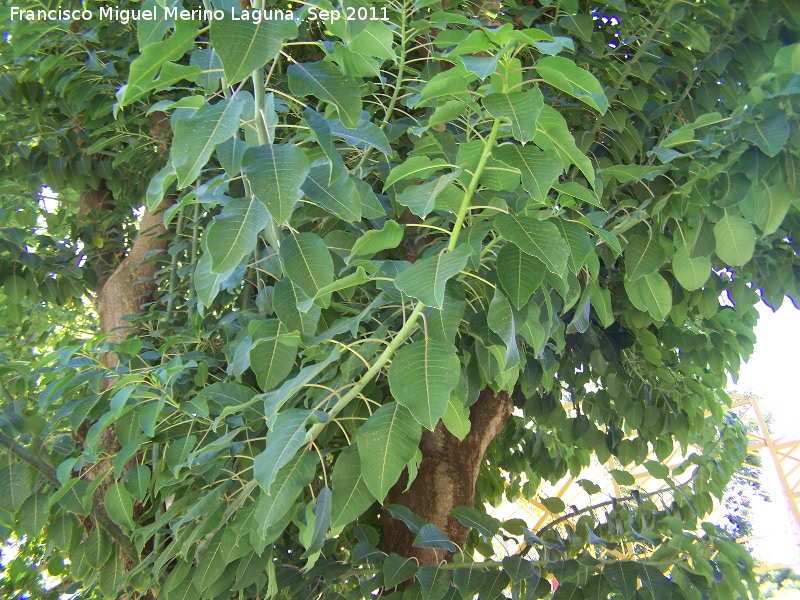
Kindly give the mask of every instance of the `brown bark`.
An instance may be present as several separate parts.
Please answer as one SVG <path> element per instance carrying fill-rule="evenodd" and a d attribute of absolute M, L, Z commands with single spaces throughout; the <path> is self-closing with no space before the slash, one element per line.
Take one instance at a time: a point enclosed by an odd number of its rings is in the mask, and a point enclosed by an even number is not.
<path fill-rule="evenodd" d="M 438 526 L 454 543 L 463 548 L 468 532 L 450 513 L 454 508 L 462 506 L 473 507 L 477 477 L 488 445 L 500 432 L 512 412 L 513 404 L 510 395 L 505 392 L 495 394 L 488 388 L 481 392 L 477 402 L 470 407 L 471 430 L 463 441 L 459 441 L 440 423 L 433 432 L 425 431 L 419 446 L 423 456 L 417 476 L 408 490 L 404 491 L 407 485 L 407 477 L 405 473 L 388 494 L 386 502 L 405 506 L 428 522 Z M 403 522 L 394 519 L 384 510 L 383 517 L 383 549 L 387 552 L 395 552 L 403 556 L 418 558 L 420 566 L 430 566 L 452 558 L 451 554 L 443 550 L 412 547 L 415 536 Z"/>
<path fill-rule="evenodd" d="M 154 259 L 160 253 L 166 250 L 168 241 L 162 237 L 166 232 L 163 222 L 163 211 L 171 202 L 166 199 L 154 213 L 145 208 L 140 222 L 137 236 L 128 254 L 112 271 L 109 256 L 102 253 L 98 256 L 95 266 L 98 282 L 95 307 L 99 317 L 101 334 L 109 334 L 109 342 L 118 343 L 125 339 L 134 326 L 126 317 L 140 314 L 142 305 L 150 301 L 156 287 L 154 276 L 157 269 Z M 93 493 L 93 503 L 98 514 L 83 524 L 89 529 L 94 528 L 94 518 L 103 518 L 104 528 L 115 540 L 124 535 L 107 517 L 104 505 L 105 492 L 115 480 L 106 476 L 113 467 L 113 455 L 120 449 L 113 424 L 102 432 L 99 443 L 105 457 L 88 466 L 81 474 L 84 479 L 92 481 L 99 477 L 106 477 Z M 108 191 L 104 190 L 88 190 L 81 195 L 81 212 L 85 214 L 102 212 L 110 209 Z M 112 351 L 103 355 L 102 361 L 105 366 L 113 368 L 119 365 L 119 357 Z M 137 559 L 128 552 L 125 558 L 126 571 L 134 567 Z M 101 383 L 101 391 L 111 386 L 114 382 L 107 380 Z M 79 430 L 88 428 L 88 421 Z"/>
<path fill-rule="evenodd" d="M 145 209 L 140 222 L 138 234 L 129 253 L 119 264 L 111 275 L 98 290 L 95 306 L 100 320 L 100 329 L 103 334 L 110 334 L 109 342 L 118 343 L 127 337 L 133 326 L 125 317 L 140 314 L 142 305 L 150 301 L 156 285 L 154 278 L 157 267 L 153 259 L 156 254 L 166 250 L 169 241 L 162 237 L 166 232 L 163 222 L 163 211 L 170 203 L 165 199 L 155 212 Z M 109 353 L 104 356 L 104 363 L 109 367 L 115 367 L 120 363 L 115 353 Z"/>

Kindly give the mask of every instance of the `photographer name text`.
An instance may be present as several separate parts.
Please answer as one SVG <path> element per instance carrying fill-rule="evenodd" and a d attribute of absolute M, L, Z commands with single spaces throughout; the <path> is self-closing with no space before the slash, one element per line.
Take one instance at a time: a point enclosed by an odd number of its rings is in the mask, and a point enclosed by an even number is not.
<path fill-rule="evenodd" d="M 342 20 L 349 21 L 388 21 L 387 7 L 345 7 L 341 9 L 323 10 L 316 7 L 309 7 L 299 15 L 295 16 L 295 11 L 287 9 L 259 9 L 245 10 L 231 8 L 228 12 L 221 9 L 194 9 L 190 10 L 173 7 L 138 9 L 126 9 L 104 6 L 98 12 L 78 9 L 25 9 L 11 6 L 11 20 L 40 21 L 83 21 L 102 20 L 115 21 L 124 24 L 140 21 L 176 20 L 212 22 L 226 20 L 251 22 L 256 24 L 267 21 L 293 21 L 301 18 L 311 21 L 333 22 Z"/>

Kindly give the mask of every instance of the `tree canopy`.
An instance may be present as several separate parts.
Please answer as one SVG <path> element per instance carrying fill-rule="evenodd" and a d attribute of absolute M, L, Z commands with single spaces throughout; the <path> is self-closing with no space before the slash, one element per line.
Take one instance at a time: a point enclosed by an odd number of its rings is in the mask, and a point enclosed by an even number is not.
<path fill-rule="evenodd" d="M 752 558 L 725 530 L 702 521 L 721 497 L 747 446 L 742 427 L 727 412 L 726 383 L 752 351 L 759 299 L 774 307 L 799 294 L 800 121 L 794 111 L 800 86 L 800 7 L 788 0 L 555 0 L 461 3 L 446 0 L 279 3 L 244 6 L 234 0 L 84 2 L 87 13 L 37 17 L 55 1 L 2 7 L 0 66 L 0 320 L 0 494 L 0 529 L 19 540 L 23 559 L 0 578 L 5 593 L 55 596 L 64 591 L 113 598 L 540 598 L 729 598 L 758 596 Z M 578 508 L 540 494 L 541 483 L 578 475 L 593 462 L 607 464 L 624 497 L 609 500 L 592 480 L 579 480 L 595 504 Z M 539 501 L 553 516 L 542 526 L 491 517 L 486 508 L 522 498 Z M 665 487 L 649 495 L 635 487 L 630 465 L 644 465 Z M 661 464 L 678 445 L 686 460 L 673 470 Z M 57 585 L 32 576 L 50 573 Z"/>

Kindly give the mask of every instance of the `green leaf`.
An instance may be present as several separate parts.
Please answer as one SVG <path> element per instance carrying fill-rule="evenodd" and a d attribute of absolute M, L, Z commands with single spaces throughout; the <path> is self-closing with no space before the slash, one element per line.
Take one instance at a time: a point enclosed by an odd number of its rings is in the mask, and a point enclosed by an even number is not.
<path fill-rule="evenodd" d="M 362 110 L 359 80 L 353 77 L 342 75 L 332 63 L 319 61 L 310 63 L 294 63 L 288 69 L 288 75 L 289 87 L 292 93 L 302 97 L 313 95 L 326 102 L 333 104 L 337 107 L 340 120 L 347 128 L 355 128 L 360 120 Z"/>
<path fill-rule="evenodd" d="M 49 496 L 40 491 L 36 491 L 26 499 L 17 513 L 17 517 L 19 525 L 23 533 L 31 538 L 38 536 L 41 532 L 47 522 L 49 513 L 49 508 L 48 504 Z"/>
<path fill-rule="evenodd" d="M 794 196 L 788 184 L 782 182 L 771 186 L 764 185 L 765 193 L 756 199 L 755 215 L 754 222 L 762 231 L 764 236 L 774 233 L 781 225 L 792 203 Z"/>
<path fill-rule="evenodd" d="M 240 116 L 247 100 L 252 100 L 248 93 L 241 93 L 233 98 L 221 100 L 213 105 L 207 103 L 198 110 L 192 113 L 188 109 L 176 112 L 172 119 L 174 135 L 171 152 L 171 161 L 178 178 L 178 188 L 182 190 L 194 182 L 209 159 L 216 146 L 234 136 L 238 129 Z"/>
<path fill-rule="evenodd" d="M 168 189 L 177 179 L 174 168 L 170 161 L 165 166 L 156 173 L 151 180 L 146 191 L 146 200 L 147 206 L 150 211 L 155 211 L 161 203 Z"/>
<path fill-rule="evenodd" d="M 24 277 L 13 274 L 6 278 L 3 284 L 3 290 L 9 302 L 16 304 L 21 304 L 26 298 L 28 291 Z"/>
<path fill-rule="evenodd" d="M 643 463 L 649 474 L 656 478 L 665 479 L 669 477 L 670 471 L 669 467 L 663 463 L 651 460 L 648 460 Z"/>
<path fill-rule="evenodd" d="M 558 154 L 553 150 L 543 151 L 531 146 L 522 146 L 514 144 L 503 144 L 493 151 L 492 155 L 501 162 L 520 171 L 522 186 L 531 196 L 534 201 L 541 203 L 547 202 L 548 193 L 553 185 L 564 171 L 564 167 Z"/>
<path fill-rule="evenodd" d="M 564 501 L 557 497 L 551 497 L 549 498 L 542 498 L 541 502 L 547 510 L 551 513 L 555 514 L 559 514 L 563 512 L 566 508 Z"/>
<path fill-rule="evenodd" d="M 347 172 L 345 169 L 343 160 L 333 141 L 331 130 L 328 120 L 311 108 L 306 108 L 303 112 L 303 117 L 317 143 L 329 160 L 328 176 L 326 180 L 328 185 L 332 184 L 335 179 L 340 179 L 347 176 Z M 360 216 L 360 206 L 358 212 Z"/>
<path fill-rule="evenodd" d="M 417 564 L 413 559 L 403 557 L 395 553 L 390 553 L 383 562 L 384 587 L 389 590 L 398 584 L 409 579 L 415 575 L 418 569 Z"/>
<path fill-rule="evenodd" d="M 463 526 L 473 528 L 482 536 L 484 540 L 489 541 L 492 537 L 498 533 L 501 525 L 500 521 L 480 510 L 470 507 L 457 507 L 450 512 Z"/>
<path fill-rule="evenodd" d="M 604 180 L 609 177 L 615 178 L 619 183 L 624 184 L 633 181 L 638 181 L 642 180 L 653 181 L 658 175 L 667 171 L 668 167 L 664 166 L 638 165 L 617 165 L 599 170 L 598 173 L 604 176 Z"/>
<path fill-rule="evenodd" d="M 242 168 L 251 184 L 254 195 L 265 205 L 273 219 L 280 225 L 289 219 L 300 196 L 301 187 L 310 171 L 310 166 L 302 150 L 293 144 L 274 145 L 268 144 L 262 146 L 247 148 L 242 159 Z"/>
<path fill-rule="evenodd" d="M 164 65 L 170 61 L 180 59 L 192 46 L 198 31 L 197 21 L 178 19 L 175 25 L 174 33 L 165 40 L 147 45 L 139 56 L 131 64 L 126 84 L 116 93 L 120 108 L 132 103 L 156 87 L 156 76 Z"/>
<path fill-rule="evenodd" d="M 403 206 L 407 206 L 412 213 L 424 219 L 434 208 L 436 199 L 443 190 L 448 187 L 455 178 L 462 172 L 458 169 L 457 171 L 444 175 L 433 180 L 419 185 L 411 185 L 397 195 L 396 201 Z"/>
<path fill-rule="evenodd" d="M 290 279 L 284 278 L 275 283 L 273 298 L 273 307 L 277 316 L 283 325 L 290 331 L 298 331 L 304 336 L 313 336 L 316 331 L 321 315 L 321 308 L 313 304 L 313 299 L 304 294 Z M 311 299 L 311 307 L 304 311 L 299 310 L 298 305 L 305 307 Z"/>
<path fill-rule="evenodd" d="M 210 39 L 212 46 L 218 55 L 224 69 L 227 85 L 232 86 L 249 76 L 254 70 L 263 66 L 269 61 L 273 60 L 279 52 L 285 40 L 294 38 L 297 34 L 298 28 L 294 20 L 263 20 L 257 23 L 252 20 L 225 19 L 211 19 Z"/>
<path fill-rule="evenodd" d="M 610 473 L 617 484 L 625 486 L 629 486 L 634 485 L 635 479 L 633 475 L 627 471 L 614 469 L 610 471 Z"/>
<path fill-rule="evenodd" d="M 74 533 L 79 523 L 75 517 L 63 511 L 61 514 L 54 518 L 48 529 L 48 537 L 53 543 L 56 548 L 63 551 L 69 551 Z"/>
<path fill-rule="evenodd" d="M 551 107 L 545 105 L 536 121 L 537 133 L 534 139 L 535 144 L 544 150 L 554 149 L 560 157 L 565 168 L 574 163 L 583 174 L 589 184 L 593 186 L 595 177 L 594 169 L 588 157 L 579 150 L 563 116 Z"/>
<path fill-rule="evenodd" d="M 757 145 L 760 150 L 769 157 L 774 157 L 781 151 L 788 139 L 790 127 L 788 121 L 784 112 L 777 112 L 776 114 L 761 120 L 755 120 L 751 123 L 743 123 L 741 126 L 741 134 L 744 139 Z"/>
<path fill-rule="evenodd" d="M 427 306 L 423 312 L 428 326 L 427 332 L 430 339 L 454 343 L 457 333 L 465 312 L 466 306 L 464 284 L 451 278 L 446 284 L 444 300 L 442 309 Z"/>
<path fill-rule="evenodd" d="M 551 600 L 583 600 L 585 597 L 580 587 L 575 583 L 571 581 L 567 581 L 560 584 L 552 596 Z"/>
<path fill-rule="evenodd" d="M 460 362 L 456 354 L 455 346 L 448 343 L 424 339 L 404 346 L 396 353 L 388 372 L 389 386 L 395 401 L 408 408 L 414 418 L 422 425 L 432 431 L 446 410 L 450 394 L 460 379 Z"/>
<path fill-rule="evenodd" d="M 544 105 L 543 95 L 536 86 L 525 92 L 492 93 L 485 96 L 482 101 L 483 106 L 492 117 L 505 119 L 511 122 L 513 137 L 524 144 L 532 140 L 535 136 L 537 119 Z"/>
<path fill-rule="evenodd" d="M 416 454 L 418 444 L 422 434 L 422 428 L 406 408 L 395 402 L 388 402 L 375 411 L 359 430 L 357 438 L 358 450 L 363 472 L 363 478 L 368 488 L 378 501 L 382 503 L 391 487 L 396 483 L 407 464 Z"/>
<path fill-rule="evenodd" d="M 223 67 L 218 55 L 212 48 L 207 48 L 194 51 L 191 56 L 189 65 L 201 68 L 201 73 L 196 76 L 195 80 L 199 86 L 203 88 L 207 95 L 215 93 L 219 88 L 223 73 Z"/>
<path fill-rule="evenodd" d="M 353 521 L 363 514 L 376 500 L 370 492 L 364 479 L 357 447 L 350 446 L 341 452 L 335 463 L 332 476 L 331 526 L 335 529 Z"/>
<path fill-rule="evenodd" d="M 540 59 L 536 64 L 536 69 L 545 82 L 583 102 L 603 114 L 607 111 L 609 103 L 602 86 L 595 76 L 589 72 L 577 66 L 572 60 L 557 56 L 549 56 Z"/>
<path fill-rule="evenodd" d="M 396 60 L 396 54 L 393 48 L 393 34 L 391 29 L 384 23 L 377 21 L 370 20 L 365 29 L 353 37 L 348 44 L 348 48 L 352 51 L 363 55 L 386 60 Z"/>
<path fill-rule="evenodd" d="M 96 570 L 101 568 L 109 558 L 111 554 L 112 548 L 104 532 L 96 526 L 88 535 L 83 545 L 84 549 L 84 559 L 91 568 Z"/>
<path fill-rule="evenodd" d="M 428 523 L 422 527 L 414 540 L 414 546 L 418 548 L 438 548 L 452 552 L 456 552 L 458 549 L 454 543 L 444 534 L 444 532 L 435 525 Z"/>
<path fill-rule="evenodd" d="M 639 564 L 640 570 L 639 577 L 644 587 L 652 592 L 654 598 L 670 598 L 675 597 L 672 592 L 676 591 L 676 584 L 665 576 L 660 569 L 652 565 L 641 563 Z"/>
<path fill-rule="evenodd" d="M 447 162 L 439 158 L 432 160 L 426 156 L 414 156 L 404 161 L 392 169 L 386 179 L 383 190 L 386 190 L 395 183 L 409 179 L 426 179 L 435 172 L 449 166 Z"/>
<path fill-rule="evenodd" d="M 268 491 L 281 468 L 288 463 L 303 446 L 306 424 L 312 411 L 301 409 L 289 409 L 278 413 L 276 420 L 267 435 L 265 450 L 255 457 L 253 468 L 253 476 L 264 491 Z"/>
<path fill-rule="evenodd" d="M 497 600 L 501 595 L 503 590 L 507 588 L 510 582 L 510 578 L 503 569 L 487 572 L 483 583 L 478 593 L 479 598 L 493 599 Z"/>
<path fill-rule="evenodd" d="M 422 107 L 426 105 L 438 105 L 443 100 L 470 100 L 469 84 L 476 79 L 476 75 L 467 72 L 465 67 L 459 64 L 455 67 L 435 75 L 429 79 L 422 88 L 418 98 L 413 99 L 410 103 L 415 107 Z"/>
<path fill-rule="evenodd" d="M 548 221 L 540 221 L 534 217 L 507 214 L 499 216 L 496 222 L 497 228 L 503 238 L 515 244 L 521 250 L 527 254 L 538 258 L 552 272 L 557 275 L 563 275 L 567 268 L 567 263 L 570 253 L 569 248 L 559 233 L 556 225 Z"/>
<path fill-rule="evenodd" d="M 554 183 L 552 187 L 560 194 L 565 194 L 580 201 L 599 208 L 603 208 L 602 203 L 595 193 L 594 193 L 586 187 L 576 182 L 565 182 L 563 183 Z"/>
<path fill-rule="evenodd" d="M 235 134 L 233 137 L 218 145 L 215 150 L 215 154 L 221 165 L 229 177 L 234 177 L 238 176 L 241 170 L 242 158 L 248 146 L 246 142 L 238 138 Z"/>
<path fill-rule="evenodd" d="M 325 166 L 312 168 L 301 189 L 311 201 L 346 222 L 359 222 L 362 216 L 360 199 L 356 191 L 354 182 L 346 175 L 338 177 L 334 182 L 328 183 L 329 168 Z"/>
<path fill-rule="evenodd" d="M 713 230 L 716 243 L 716 253 L 720 259 L 730 266 L 742 266 L 752 258 L 755 247 L 756 234 L 753 228 L 748 221 L 741 217 L 728 215 L 726 211 L 725 216 L 715 224 Z"/>
<path fill-rule="evenodd" d="M 289 374 L 293 368 L 299 343 L 295 333 L 295 339 L 279 336 L 280 324 L 276 321 L 272 321 L 275 325 L 274 334 L 266 339 L 259 339 L 249 351 L 251 369 L 255 374 L 260 389 L 265 392 L 270 390 L 280 384 Z"/>
<path fill-rule="evenodd" d="M 122 483 L 114 483 L 107 489 L 104 500 L 104 505 L 111 519 L 118 524 L 132 530 L 135 526 L 133 519 L 133 499 Z"/>
<path fill-rule="evenodd" d="M 227 562 L 224 558 L 226 549 L 223 544 L 223 539 L 224 531 L 219 531 L 210 542 L 201 559 L 192 578 L 192 580 L 199 591 L 204 591 L 217 581 L 226 569 Z"/>
<path fill-rule="evenodd" d="M 439 125 L 449 123 L 457 119 L 465 113 L 468 103 L 464 101 L 454 100 L 446 102 L 442 105 L 436 108 L 432 114 L 428 122 L 428 127 L 435 127 Z"/>
<path fill-rule="evenodd" d="M 537 576 L 537 571 L 530 560 L 526 560 L 521 556 L 518 555 L 514 556 L 507 556 L 502 560 L 503 568 L 515 583 L 529 578 Z"/>
<path fill-rule="evenodd" d="M 206 252 L 200 258 L 195 269 L 194 280 L 194 286 L 197 293 L 197 298 L 203 306 L 208 307 L 211 305 L 218 294 L 222 286 L 232 278 L 233 271 L 218 274 L 211 271 L 212 259 L 210 255 Z"/>
<path fill-rule="evenodd" d="M 253 514 L 253 518 L 257 524 L 257 532 L 260 538 L 267 544 L 272 543 L 279 533 L 276 527 L 293 507 L 303 488 L 311 483 L 315 475 L 318 462 L 318 455 L 314 452 L 305 452 L 297 455 L 293 458 L 280 470 L 267 491 L 262 490 L 260 499 Z"/>
<path fill-rule="evenodd" d="M 322 548 L 330 528 L 331 508 L 331 489 L 325 485 L 318 493 L 313 509 L 315 517 L 310 543 L 306 547 L 306 551 L 303 553 L 302 558 L 308 558 L 319 552 Z"/>
<path fill-rule="evenodd" d="M 641 278 L 633 283 L 638 286 L 639 294 L 646 309 L 655 319 L 663 321 L 668 316 L 672 306 L 672 293 L 668 283 L 659 273 L 652 273 Z"/>
<path fill-rule="evenodd" d="M 441 569 L 437 566 L 430 566 L 426 567 L 421 567 L 417 573 L 417 578 L 419 582 L 423 600 L 441 600 L 447 595 L 451 588 L 450 584 L 451 574 L 449 570 Z"/>
<path fill-rule="evenodd" d="M 363 150 L 370 148 L 374 148 L 379 151 L 388 156 L 392 153 L 391 147 L 385 133 L 376 125 L 369 121 L 360 121 L 355 128 L 347 128 L 338 120 L 328 121 L 332 136 L 341 137 L 348 144 Z"/>
<path fill-rule="evenodd" d="M 447 281 L 459 273 L 466 265 L 472 250 L 470 246 L 463 244 L 458 246 L 451 252 L 444 252 L 419 260 L 406 269 L 395 278 L 395 287 L 410 296 L 415 298 L 426 305 L 442 309 Z"/>
<path fill-rule="evenodd" d="M 387 220 L 381 230 L 371 230 L 366 232 L 360 237 L 356 241 L 351 250 L 350 260 L 359 255 L 370 256 L 376 253 L 383 250 L 396 248 L 402 240 L 404 231 L 404 227 L 391 220 Z"/>
<path fill-rule="evenodd" d="M 0 497 L 3 497 L 4 506 L 13 513 L 17 512 L 31 493 L 33 485 L 33 481 L 31 473 L 28 467 L 20 463 L 15 462 L 7 465 L 0 470 Z"/>
<path fill-rule="evenodd" d="M 393 504 L 387 504 L 384 507 L 394 519 L 402 521 L 412 533 L 417 534 L 426 523 L 421 517 L 406 507 L 401 505 Z"/>
<path fill-rule="evenodd" d="M 319 289 L 314 297 L 298 304 L 298 310 L 306 310 L 312 306 L 314 300 L 327 296 L 335 292 L 352 287 L 361 285 L 372 280 L 366 273 L 363 267 L 359 266 L 356 271 L 342 278 L 334 280 L 331 284 Z"/>
<path fill-rule="evenodd" d="M 125 479 L 124 484 L 129 493 L 140 502 L 144 501 L 149 485 L 151 478 L 151 471 L 146 465 L 137 465 L 129 469 L 125 474 Z"/>
<path fill-rule="evenodd" d="M 681 245 L 676 251 L 672 260 L 672 269 L 676 278 L 683 288 L 690 291 L 702 288 L 710 276 L 712 267 L 710 259 L 702 256 L 695 258 L 691 258 L 686 246 Z"/>
<path fill-rule="evenodd" d="M 636 592 L 639 572 L 639 564 L 629 561 L 621 561 L 608 564 L 603 568 L 603 574 L 617 592 L 626 600 L 630 600 Z"/>
<path fill-rule="evenodd" d="M 506 370 L 518 365 L 520 361 L 520 355 L 516 340 L 516 326 L 511 306 L 507 299 L 499 290 L 495 290 L 495 292 L 487 313 L 487 323 L 490 329 L 501 337 L 506 347 L 506 352 L 503 358 L 503 364 L 500 365 L 502 371 Z"/>
<path fill-rule="evenodd" d="M 451 434 L 456 437 L 459 441 L 463 441 L 468 434 L 471 428 L 471 424 L 469 420 L 469 409 L 465 408 L 462 402 L 455 393 L 451 393 L 446 410 L 442 417 L 442 422 Z"/>
<path fill-rule="evenodd" d="M 655 273 L 659 270 L 666 259 L 666 255 L 659 241 L 659 237 L 651 231 L 649 236 L 640 235 L 636 235 L 631 238 L 625 251 L 626 277 L 632 281 L 649 274 Z"/>
<path fill-rule="evenodd" d="M 117 598 L 122 590 L 120 589 L 125 579 L 125 564 L 120 551 L 115 551 L 112 556 L 103 567 L 99 579 L 100 589 L 105 597 Z"/>
<path fill-rule="evenodd" d="M 263 204 L 254 198 L 236 198 L 228 201 L 220 214 L 216 215 L 207 229 L 205 243 L 208 253 L 211 258 L 211 273 L 216 274 L 226 273 L 237 267 L 244 258 L 252 254 L 255 249 L 258 235 L 266 226 L 269 222 L 270 216 Z"/>
<path fill-rule="evenodd" d="M 174 28 L 174 19 L 170 18 L 167 12 L 160 9 L 160 7 L 165 7 L 180 6 L 176 0 L 147 0 L 141 4 L 143 9 L 156 9 L 156 19 L 151 20 L 147 19 L 141 19 L 136 23 L 138 48 L 141 51 L 150 44 L 160 42 L 169 29 Z"/>
<path fill-rule="evenodd" d="M 201 596 L 192 577 L 186 577 L 182 582 L 178 583 L 176 587 L 167 593 L 165 600 L 195 600 Z"/>
<path fill-rule="evenodd" d="M 483 569 L 475 568 L 471 564 L 469 567 L 459 568 L 454 571 L 453 576 L 453 581 L 462 598 L 474 598 L 478 591 L 484 583 L 486 576 Z"/>
<path fill-rule="evenodd" d="M 298 287 L 308 298 L 314 298 L 319 290 L 332 283 L 334 277 L 332 257 L 324 241 L 314 233 L 305 232 L 303 233 L 291 233 L 281 242 L 280 255 L 284 270 L 294 285 Z"/>
<path fill-rule="evenodd" d="M 568 261 L 568 268 L 576 275 L 580 272 L 585 260 L 592 251 L 592 244 L 586 229 L 574 222 L 563 219 L 556 219 L 555 223 L 570 250 Z"/>

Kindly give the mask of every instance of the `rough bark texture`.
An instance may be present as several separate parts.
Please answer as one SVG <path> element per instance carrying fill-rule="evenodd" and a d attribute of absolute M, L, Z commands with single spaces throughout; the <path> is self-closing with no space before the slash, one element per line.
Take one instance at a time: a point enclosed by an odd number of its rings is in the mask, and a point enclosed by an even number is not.
<path fill-rule="evenodd" d="M 452 509 L 461 506 L 473 507 L 476 482 L 487 446 L 501 430 L 512 412 L 513 402 L 506 392 L 495 394 L 488 388 L 481 393 L 477 402 L 470 407 L 471 430 L 463 441 L 459 441 L 440 423 L 433 432 L 425 432 L 419 445 L 423 456 L 417 476 L 408 491 L 403 491 L 407 485 L 406 474 L 390 491 L 385 502 L 404 505 L 427 521 L 437 526 L 454 542 L 460 547 L 464 546 L 468 530 L 449 514 Z M 430 566 L 451 558 L 450 553 L 440 550 L 413 547 L 414 536 L 403 522 L 394 519 L 384 510 L 384 534 L 383 549 L 387 552 L 395 552 L 403 556 L 416 557 L 421 566 Z"/>

